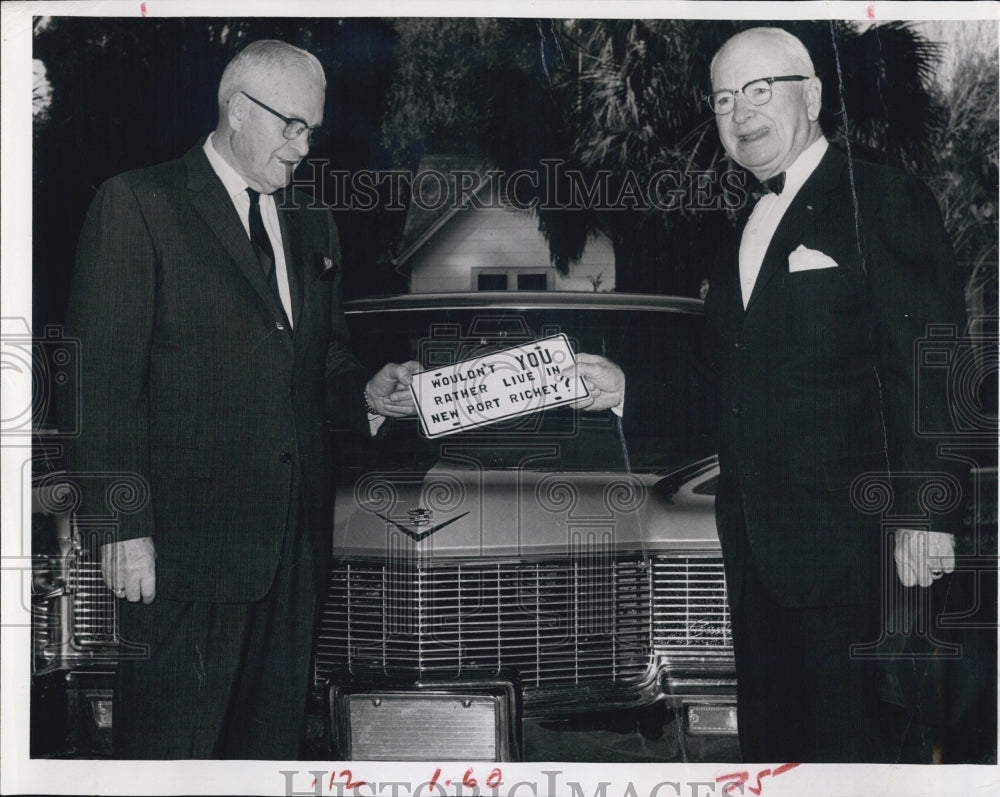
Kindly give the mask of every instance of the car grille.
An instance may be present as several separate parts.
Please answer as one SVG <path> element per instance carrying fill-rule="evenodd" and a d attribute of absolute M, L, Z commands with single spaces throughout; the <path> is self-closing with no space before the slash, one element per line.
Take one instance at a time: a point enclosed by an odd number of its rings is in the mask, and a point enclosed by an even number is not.
<path fill-rule="evenodd" d="M 626 683 L 643 678 L 656 656 L 705 653 L 727 656 L 732 647 L 721 560 L 715 555 L 659 555 L 655 557 L 600 560 L 574 559 L 530 562 L 518 561 L 429 564 L 419 561 L 342 561 L 334 565 L 321 621 L 315 676 L 320 685 L 336 670 L 356 676 L 430 680 L 515 672 L 524 687 L 565 687 L 590 684 Z"/>
<path fill-rule="evenodd" d="M 667 654 L 679 650 L 691 650 L 731 648 L 730 620 L 721 558 L 676 557 L 653 559 L 652 564 L 653 591 L 651 596 L 653 636 L 656 653 Z"/>
<path fill-rule="evenodd" d="M 65 558 L 55 559 L 45 573 L 50 587 L 54 584 L 53 573 L 62 588 L 50 592 L 48 599 L 36 598 L 32 603 L 33 625 L 33 641 L 37 669 L 47 669 L 71 666 L 85 662 L 110 666 L 124 654 L 117 631 L 116 605 L 114 596 L 104 584 L 99 562 L 99 544 L 81 546 L 75 537 L 73 547 Z"/>
<path fill-rule="evenodd" d="M 118 641 L 116 621 L 116 602 L 113 594 L 105 584 L 100 568 L 98 555 L 81 557 L 78 565 L 71 573 L 70 586 L 75 597 L 73 620 L 73 640 L 75 647 L 84 650 L 89 650 L 95 654 L 108 650 L 114 650 Z"/>

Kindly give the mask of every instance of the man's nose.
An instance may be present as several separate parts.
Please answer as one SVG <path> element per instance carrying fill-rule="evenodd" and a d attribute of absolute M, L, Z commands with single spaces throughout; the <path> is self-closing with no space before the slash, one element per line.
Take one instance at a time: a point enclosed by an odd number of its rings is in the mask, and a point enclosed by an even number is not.
<path fill-rule="evenodd" d="M 309 130 L 304 130 L 300 135 L 290 140 L 290 146 L 299 158 L 304 158 L 309 152 Z"/>
<path fill-rule="evenodd" d="M 740 92 L 734 96 L 734 106 L 732 114 L 734 122 L 741 123 L 750 118 L 754 112 L 754 107 L 744 98 Z"/>

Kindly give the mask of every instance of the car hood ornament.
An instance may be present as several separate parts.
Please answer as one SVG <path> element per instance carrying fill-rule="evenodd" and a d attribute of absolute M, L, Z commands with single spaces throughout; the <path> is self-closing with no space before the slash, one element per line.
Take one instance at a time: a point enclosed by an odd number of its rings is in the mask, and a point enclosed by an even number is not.
<path fill-rule="evenodd" d="M 411 528 L 388 517 L 379 513 L 374 514 L 391 524 L 417 542 L 421 541 L 432 534 L 466 516 L 469 512 L 463 513 L 438 524 L 427 528 L 433 521 L 433 510 L 421 507 L 415 507 L 407 512 L 408 517 Z"/>
<path fill-rule="evenodd" d="M 423 507 L 416 507 L 407 511 L 410 522 L 413 526 L 417 527 L 429 525 L 433 520 L 433 511 Z"/>

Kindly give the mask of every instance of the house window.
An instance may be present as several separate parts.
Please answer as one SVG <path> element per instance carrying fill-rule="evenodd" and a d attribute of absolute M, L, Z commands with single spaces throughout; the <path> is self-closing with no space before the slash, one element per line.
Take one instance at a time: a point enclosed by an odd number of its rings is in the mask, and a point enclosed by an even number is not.
<path fill-rule="evenodd" d="M 473 279 L 472 286 L 474 290 L 483 291 L 505 291 L 509 290 L 528 291 L 545 291 L 550 289 L 550 284 L 552 269 L 540 270 L 522 271 L 515 268 L 495 268 L 491 269 L 473 270 Z"/>
<path fill-rule="evenodd" d="M 479 273 L 477 277 L 477 290 L 484 291 L 507 291 L 508 283 L 507 273 Z"/>
<path fill-rule="evenodd" d="M 543 291 L 548 289 L 547 278 L 547 274 L 543 273 L 522 273 L 517 275 L 517 290 L 522 291 Z"/>

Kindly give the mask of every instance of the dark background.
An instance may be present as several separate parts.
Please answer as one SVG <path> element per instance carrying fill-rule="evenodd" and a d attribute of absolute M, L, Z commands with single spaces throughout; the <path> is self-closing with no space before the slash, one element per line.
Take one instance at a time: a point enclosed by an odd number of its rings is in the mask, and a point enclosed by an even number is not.
<path fill-rule="evenodd" d="M 216 90 L 224 65 L 249 41 L 273 36 L 312 50 L 325 66 L 329 83 L 322 141 L 310 154 L 334 170 L 416 170 L 424 155 L 469 154 L 509 173 L 523 168 L 542 173 L 541 158 L 557 158 L 587 174 L 610 171 L 613 191 L 631 170 L 641 179 L 663 167 L 681 172 L 732 168 L 720 149 L 712 117 L 703 104 L 711 55 L 736 30 L 766 22 L 668 20 L 189 18 L 161 19 L 52 17 L 35 19 L 34 57 L 45 63 L 52 102 L 34 124 L 33 245 L 35 332 L 62 321 L 76 240 L 86 208 L 103 180 L 121 171 L 175 158 L 214 128 L 217 116 Z M 859 157 L 894 163 L 924 176 L 941 199 L 958 254 L 956 265 L 968 279 L 984 276 L 995 309 L 997 216 L 997 64 L 989 54 L 951 54 L 955 77 L 946 91 L 935 78 L 947 50 L 925 38 L 922 29 L 903 23 L 864 27 L 847 22 L 778 22 L 808 45 L 824 85 L 823 127 L 829 137 Z M 557 269 L 570 270 L 594 232 L 603 230 L 615 245 L 617 290 L 697 295 L 711 246 L 731 218 L 724 212 L 595 211 L 578 207 L 535 214 Z M 344 291 L 349 297 L 405 291 L 406 281 L 389 262 L 398 249 L 406 212 L 379 209 L 337 212 L 345 256 Z"/>

